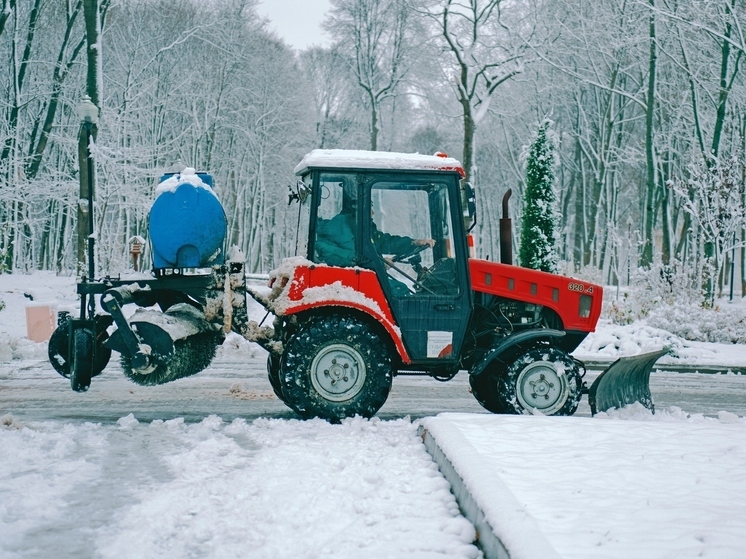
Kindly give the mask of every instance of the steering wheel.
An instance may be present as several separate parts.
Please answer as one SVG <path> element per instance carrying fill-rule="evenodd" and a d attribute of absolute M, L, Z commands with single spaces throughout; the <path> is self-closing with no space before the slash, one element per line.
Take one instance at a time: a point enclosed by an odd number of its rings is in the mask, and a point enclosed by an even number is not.
<path fill-rule="evenodd" d="M 437 261 L 429 268 L 424 270 L 418 279 L 421 286 L 431 293 L 435 292 L 441 294 L 451 291 L 455 288 L 457 291 L 456 282 L 456 277 L 454 267 L 454 262 L 452 258 L 445 257 Z"/>
<path fill-rule="evenodd" d="M 428 248 L 430 248 L 428 244 L 422 245 L 413 245 L 411 249 L 404 253 L 394 256 L 391 260 L 394 262 L 404 262 L 411 263 L 410 260 Z"/>

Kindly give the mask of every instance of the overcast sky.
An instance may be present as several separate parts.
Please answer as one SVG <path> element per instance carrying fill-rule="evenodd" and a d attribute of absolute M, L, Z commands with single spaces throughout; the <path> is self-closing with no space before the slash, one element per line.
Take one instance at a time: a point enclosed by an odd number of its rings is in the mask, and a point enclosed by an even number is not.
<path fill-rule="evenodd" d="M 296 49 L 304 49 L 312 45 L 328 46 L 329 39 L 319 27 L 329 7 L 329 0 L 260 0 L 257 11 L 262 15 L 268 17 L 270 21 L 270 28 L 276 32 L 287 44 Z"/>

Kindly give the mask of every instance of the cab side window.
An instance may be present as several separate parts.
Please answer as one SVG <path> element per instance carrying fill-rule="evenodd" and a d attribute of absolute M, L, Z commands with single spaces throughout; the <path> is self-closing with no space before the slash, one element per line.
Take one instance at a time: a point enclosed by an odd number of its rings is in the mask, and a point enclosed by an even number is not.
<path fill-rule="evenodd" d="M 356 182 L 353 175 L 336 173 L 322 173 L 319 180 L 320 198 L 317 213 L 316 231 L 313 260 L 319 263 L 325 263 L 332 266 L 350 267 L 355 265 L 357 258 L 356 242 L 357 220 L 357 197 Z"/>

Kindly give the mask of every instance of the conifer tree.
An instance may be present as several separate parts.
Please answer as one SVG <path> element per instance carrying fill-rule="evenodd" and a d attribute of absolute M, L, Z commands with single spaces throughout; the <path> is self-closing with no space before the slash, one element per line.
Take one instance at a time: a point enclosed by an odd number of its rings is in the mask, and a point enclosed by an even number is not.
<path fill-rule="evenodd" d="M 519 260 L 521 266 L 553 273 L 556 273 L 559 258 L 556 246 L 555 226 L 557 222 L 554 186 L 555 148 L 550 129 L 551 121 L 546 119 L 540 126 L 537 134 L 529 148 L 526 160 L 526 168 L 527 174 L 522 219 Z"/>

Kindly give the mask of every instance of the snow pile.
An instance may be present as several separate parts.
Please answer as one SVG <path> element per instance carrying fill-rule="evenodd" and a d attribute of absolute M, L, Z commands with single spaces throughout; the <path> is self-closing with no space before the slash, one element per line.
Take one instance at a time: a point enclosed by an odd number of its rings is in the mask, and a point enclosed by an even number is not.
<path fill-rule="evenodd" d="M 445 453 L 514 559 L 532 556 L 529 542 L 525 542 L 527 514 L 562 558 L 569 559 L 663 558 L 741 557 L 746 543 L 746 476 L 742 467 L 746 460 L 746 420 L 724 412 L 719 419 L 689 416 L 678 410 L 652 415 L 640 406 L 591 419 L 461 414 L 444 414 L 421 421 Z M 507 492 L 513 496 L 505 501 L 489 498 Z M 518 510 L 505 509 L 504 503 L 521 503 Z"/>
<path fill-rule="evenodd" d="M 648 317 L 648 323 L 652 326 L 666 330 L 687 340 L 719 343 L 746 344 L 746 304 L 735 305 L 721 304 L 711 309 L 706 309 L 699 306 L 674 303 L 674 304 L 662 306 L 653 310 Z"/>
<path fill-rule="evenodd" d="M 387 422 L 355 418 L 334 426 L 322 421 L 236 420 L 229 424 L 212 415 L 198 424 L 186 424 L 182 419 L 141 424 L 131 414 L 113 425 L 42 423 L 19 429 L 0 428 L 0 453 L 5 457 L 0 476 L 0 557 L 20 556 L 32 549 L 41 556 L 123 558 L 159 557 L 348 558 L 414 557 L 479 558 L 473 526 L 460 515 L 453 495 L 416 434 L 416 426 L 405 420 Z"/>
<path fill-rule="evenodd" d="M 731 367 L 746 367 L 746 352 L 743 345 L 700 342 L 686 340 L 667 331 L 651 326 L 648 320 L 641 320 L 625 325 L 618 325 L 602 319 L 595 332 L 589 334 L 577 349 L 573 352 L 573 356 L 583 361 L 602 360 L 614 360 L 621 357 L 657 350 L 667 347 L 671 350 L 671 354 L 661 358 L 657 363 L 664 364 L 712 365 Z"/>
<path fill-rule="evenodd" d="M 406 153 L 354 150 L 330 149 L 316 149 L 305 155 L 299 164 L 294 169 L 294 174 L 303 174 L 308 168 L 319 167 L 356 169 L 391 169 L 396 170 L 403 169 L 420 170 L 463 171 L 459 161 L 448 156 L 432 155 L 423 155 L 416 153 Z"/>
<path fill-rule="evenodd" d="M 188 167 L 179 173 L 176 173 L 158 184 L 155 191 L 155 198 L 166 192 L 176 192 L 179 186 L 184 184 L 188 184 L 196 188 L 202 188 L 214 196 L 216 196 L 212 188 L 201 179 L 194 168 Z"/>
<path fill-rule="evenodd" d="M 75 290 L 75 276 L 58 276 L 51 272 L 37 272 L 31 275 L 17 274 L 0 274 L 0 298 L 6 303 L 6 307 L 0 311 L 0 362 L 9 362 L 14 359 L 46 359 L 46 343 L 36 343 L 26 338 L 26 319 L 25 310 L 26 306 L 47 305 L 60 311 L 77 312 L 77 306 Z"/>
<path fill-rule="evenodd" d="M 667 347 L 671 348 L 676 356 L 685 348 L 685 342 L 669 332 L 651 327 L 643 321 L 627 325 L 616 325 L 602 319 L 596 331 L 589 334 L 573 354 L 580 359 L 587 358 L 605 358 L 616 359 L 623 356 L 634 355 Z"/>

